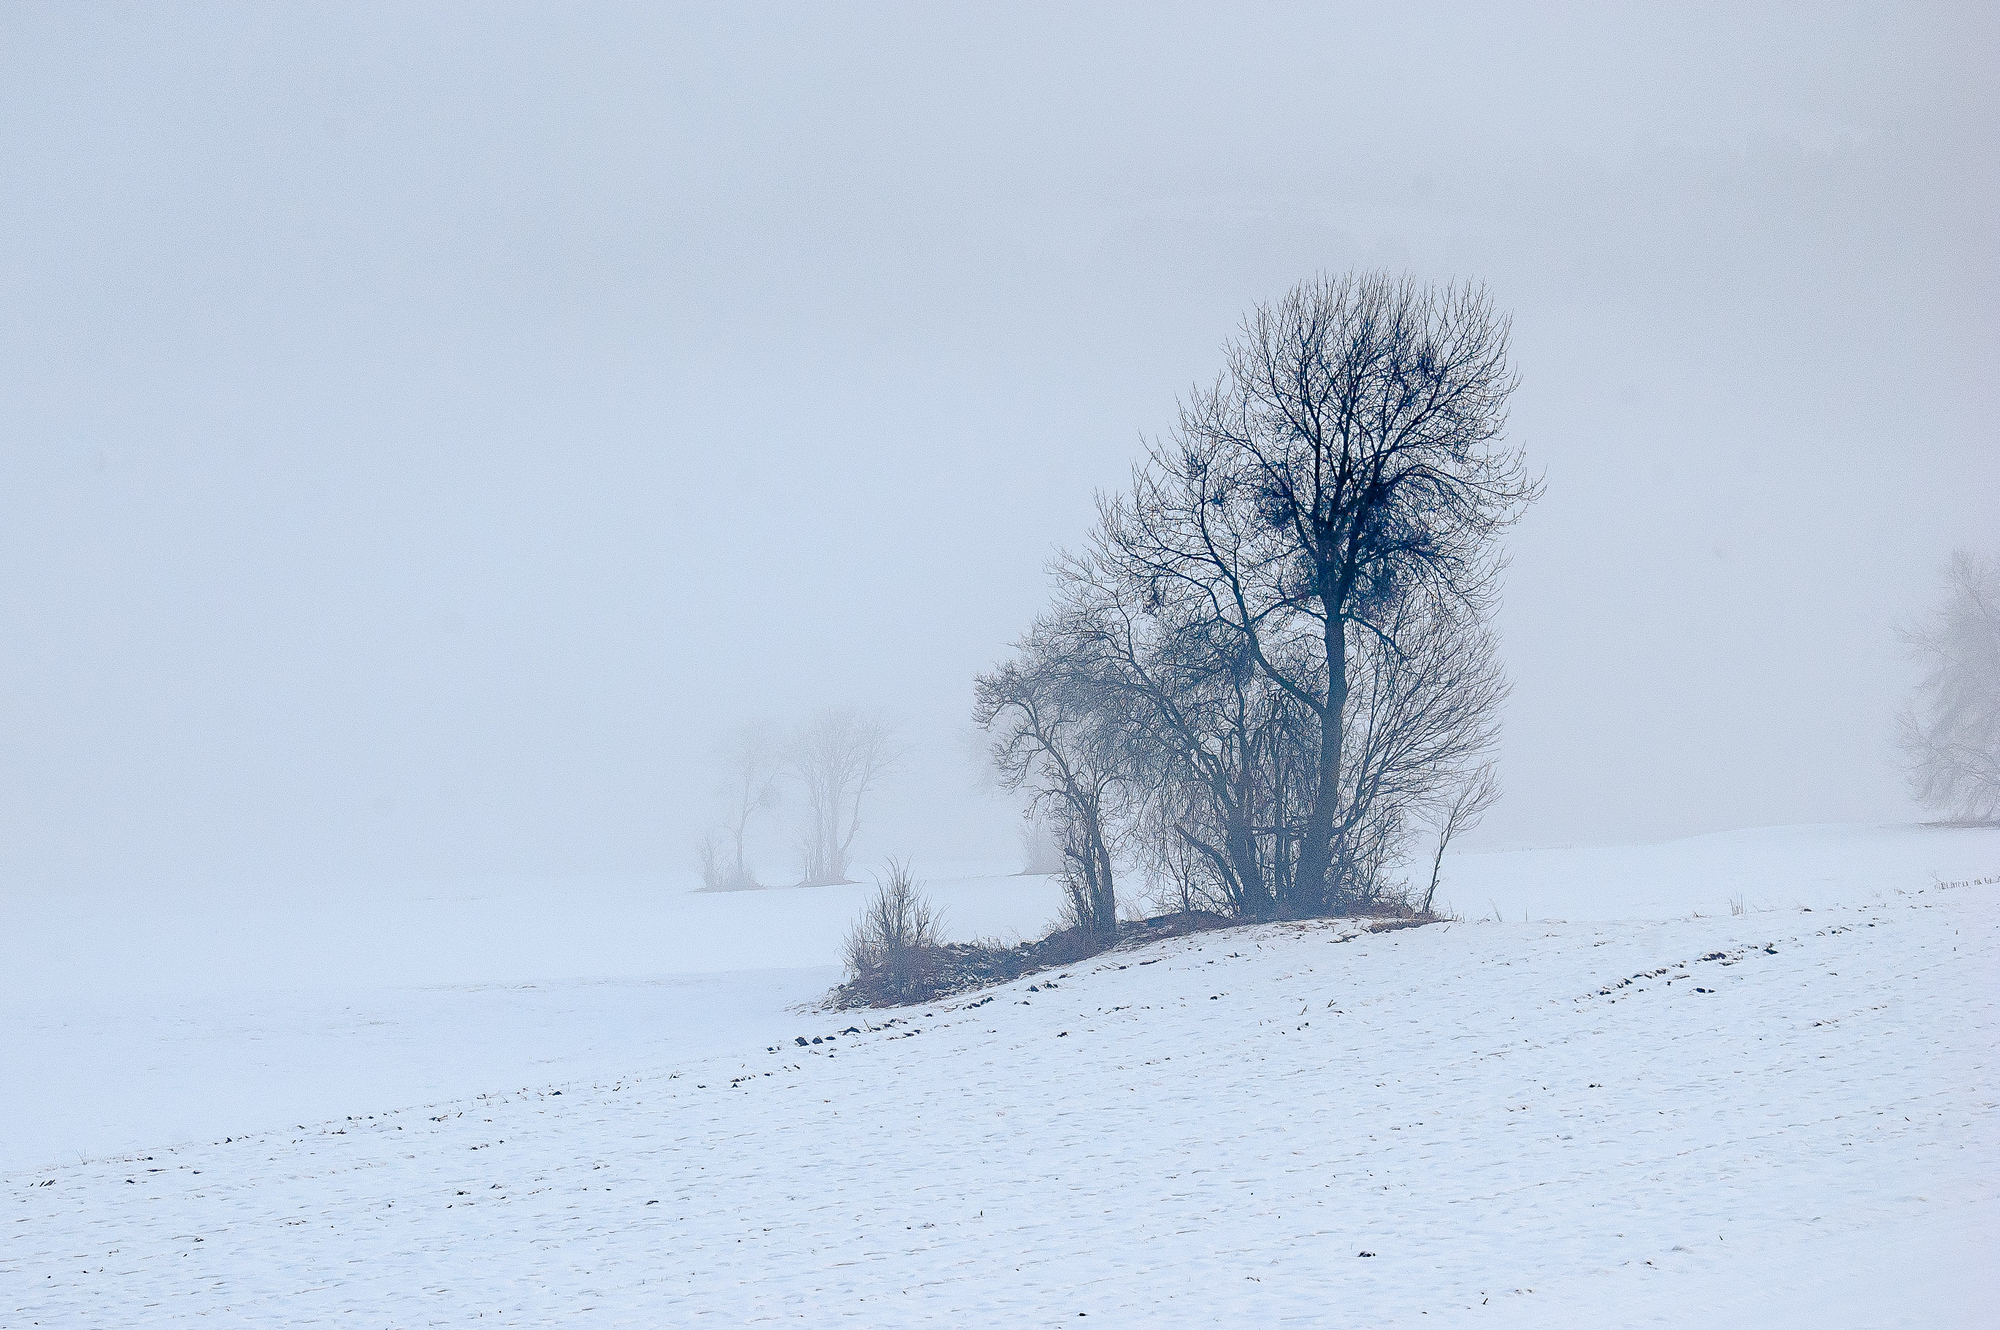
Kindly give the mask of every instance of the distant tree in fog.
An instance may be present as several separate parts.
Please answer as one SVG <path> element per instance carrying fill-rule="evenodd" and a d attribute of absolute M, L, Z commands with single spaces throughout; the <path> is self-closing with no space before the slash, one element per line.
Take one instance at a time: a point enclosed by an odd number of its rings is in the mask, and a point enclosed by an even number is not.
<path fill-rule="evenodd" d="M 699 847 L 699 854 L 704 891 L 730 891 L 732 878 L 724 851 L 717 833 L 712 829 L 705 833 Z"/>
<path fill-rule="evenodd" d="M 1945 572 L 1945 597 L 1927 623 L 1902 634 L 1925 670 L 1914 700 L 1899 717 L 1899 741 L 1915 797 L 1954 823 L 1988 823 L 2000 818 L 2000 557 L 1955 550 Z"/>
<path fill-rule="evenodd" d="M 800 832 L 802 886 L 846 883 L 851 847 L 861 825 L 864 799 L 900 756 L 885 723 L 847 709 L 831 709 L 819 714 L 796 732 L 786 754 L 786 768 L 801 787 L 806 821 Z"/>
<path fill-rule="evenodd" d="M 774 808 L 778 800 L 778 781 L 782 765 L 782 750 L 766 726 L 752 723 L 739 729 L 724 745 L 721 763 L 729 804 L 725 825 L 731 840 L 733 886 L 744 887 L 757 886 L 755 874 L 746 861 L 745 841 L 750 822 L 759 813 Z"/>
<path fill-rule="evenodd" d="M 1055 829 L 1048 818 L 1031 806 L 1023 811 L 1019 827 L 1022 853 L 1021 876 L 1053 876 L 1062 872 L 1063 862 L 1062 848 Z"/>
<path fill-rule="evenodd" d="M 784 766 L 784 750 L 765 725 L 754 723 L 740 727 L 716 748 L 715 763 L 720 794 L 724 808 L 722 829 L 707 831 L 699 847 L 704 889 L 712 891 L 750 890 L 759 886 L 754 869 L 747 860 L 746 843 L 751 824 L 758 814 L 771 810 L 778 803 L 778 782 Z"/>

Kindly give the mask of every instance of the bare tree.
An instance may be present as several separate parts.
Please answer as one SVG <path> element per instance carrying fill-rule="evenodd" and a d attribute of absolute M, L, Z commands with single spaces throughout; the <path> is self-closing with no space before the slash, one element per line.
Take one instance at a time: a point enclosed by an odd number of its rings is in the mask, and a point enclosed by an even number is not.
<path fill-rule="evenodd" d="M 845 883 L 851 848 L 861 825 L 864 799 L 900 756 L 884 723 L 844 708 L 822 712 L 798 730 L 787 755 L 790 773 L 802 787 L 807 821 L 801 833 L 802 886 Z"/>
<path fill-rule="evenodd" d="M 1154 446 L 1129 503 L 1113 509 L 1106 524 L 1130 575 L 1207 600 L 1212 620 L 1237 636 L 1259 673 L 1312 715 L 1316 724 L 1312 786 L 1284 903 L 1291 912 L 1316 913 L 1353 896 L 1355 884 L 1341 881 L 1342 765 L 1353 654 L 1366 639 L 1393 642 L 1393 611 L 1417 591 L 1434 601 L 1457 600 L 1476 618 L 1489 605 L 1500 566 L 1491 541 L 1540 490 L 1517 453 L 1501 443 L 1515 378 L 1508 362 L 1509 323 L 1479 287 L 1435 287 L 1373 273 L 1311 280 L 1247 317 L 1217 384 L 1190 396 L 1172 440 Z"/>
<path fill-rule="evenodd" d="M 1384 607 L 1378 615 L 1385 632 L 1361 638 L 1351 659 L 1333 862 L 1344 905 L 1365 909 L 1389 888 L 1413 819 L 1436 814 L 1461 792 L 1490 789 L 1483 805 L 1462 807 L 1451 835 L 1471 824 L 1498 795 L 1498 785 L 1477 779 L 1498 736 L 1499 710 L 1508 692 L 1489 627 L 1459 601 L 1412 588 L 1395 607 Z"/>
<path fill-rule="evenodd" d="M 1065 924 L 1101 946 L 1116 940 L 1116 876 L 1107 814 L 1119 781 L 1117 719 L 1102 691 L 1063 647 L 1061 630 L 1044 619 L 1018 646 L 1017 658 L 977 678 L 974 721 L 996 735 L 992 752 L 1003 788 L 1030 796 L 1030 814 L 1045 819 L 1054 831 L 1062 856 L 1061 874 L 1066 890 Z"/>
<path fill-rule="evenodd" d="M 711 829 L 704 836 L 698 848 L 704 891 L 725 891 L 730 889 L 730 875 L 715 831 Z"/>
<path fill-rule="evenodd" d="M 1190 580 L 1163 577 L 1127 556 L 1119 542 L 1131 508 L 1127 500 L 1103 502 L 1099 523 L 1086 550 L 1057 562 L 1058 608 L 1050 623 L 1061 626 L 1060 651 L 1077 671 L 1093 679 L 1097 697 L 1121 712 L 1126 779 L 1139 803 L 1174 809 L 1171 817 L 1134 810 L 1137 821 L 1178 839 L 1201 866 L 1197 871 L 1227 912 L 1246 918 L 1268 918 L 1276 907 L 1293 837 L 1285 819 L 1288 736 L 1297 710 L 1262 677 L 1239 636 L 1218 625 L 1208 600 Z"/>
<path fill-rule="evenodd" d="M 1929 623 L 1904 632 L 1904 640 L 1925 668 L 1914 702 L 1899 716 L 1899 741 L 1915 797 L 1953 822 L 1977 824 L 2000 821 L 2000 556 L 1955 550 L 1945 572 L 1946 594 Z"/>
<path fill-rule="evenodd" d="M 1500 792 L 1497 776 L 1491 764 L 1483 764 L 1461 781 L 1434 809 L 1437 837 L 1429 882 L 1418 906 L 1420 914 L 1431 914 L 1441 877 L 1442 859 L 1452 839 L 1462 832 L 1472 829 L 1499 798 Z"/>
<path fill-rule="evenodd" d="M 752 818 L 775 807 L 778 801 L 778 781 L 782 767 L 782 750 L 766 725 L 752 723 L 737 730 L 723 743 L 719 756 L 726 802 L 725 829 L 730 839 L 733 862 L 721 873 L 729 889 L 747 889 L 757 887 L 756 874 L 746 860 L 746 838 Z"/>
<path fill-rule="evenodd" d="M 1224 893 L 1216 891 L 1219 879 L 1191 838 L 1180 834 L 1180 828 L 1195 820 L 1190 811 L 1177 805 L 1161 791 L 1136 806 L 1132 839 L 1138 850 L 1138 867 L 1146 883 L 1145 898 L 1155 909 L 1174 914 L 1208 911 L 1228 914 L 1233 904 Z"/>
<path fill-rule="evenodd" d="M 1504 563 L 1495 539 L 1541 488 L 1502 438 L 1514 377 L 1508 363 L 1508 325 L 1482 290 L 1370 275 L 1313 280 L 1247 318 L 1214 387 L 1192 394 L 1170 439 L 1152 444 L 1126 495 L 1100 498 L 1098 521 L 1085 545 L 1055 562 L 1056 600 L 1007 666 L 981 678 L 980 720 L 1003 727 L 995 755 L 1010 781 L 1031 786 L 1089 846 L 1122 845 L 1169 901 L 1255 919 L 1359 910 L 1413 894 L 1397 875 L 1417 823 L 1431 820 L 1447 844 L 1498 795 L 1486 765 L 1506 688 L 1488 622 Z"/>

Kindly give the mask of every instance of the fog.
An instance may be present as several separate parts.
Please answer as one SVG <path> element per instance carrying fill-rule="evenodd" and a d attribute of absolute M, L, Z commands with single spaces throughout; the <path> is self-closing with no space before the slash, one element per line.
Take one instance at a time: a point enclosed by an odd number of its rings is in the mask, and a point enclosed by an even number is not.
<path fill-rule="evenodd" d="M 1361 267 L 1484 280 L 1515 319 L 1514 428 L 1547 492 L 1514 532 L 1501 631 L 1513 688 L 1487 845 L 1617 841 L 1786 822 L 1914 820 L 1890 737 L 1912 675 L 1893 630 L 1927 602 L 1951 547 L 1994 544 L 2000 500 L 2000 178 L 1993 145 L 2000 25 L 1988 9 L 1703 11 L 1282 9 L 909 10 L 599 7 L 102 7 L 43 4 L 0 15 L 0 884 L 29 894 L 92 885 L 307 893 L 353 882 L 604 876 L 692 886 L 699 838 L 719 817 L 713 747 L 736 725 L 852 705 L 893 722 L 908 757 L 874 804 L 856 852 L 940 862 L 1015 854 L 1013 812 L 976 784 L 970 687 L 1044 603 L 1049 555 L 1085 532 L 1095 489 L 1117 487 L 1247 308 L 1315 272 Z M 758 860 L 767 881 L 797 870 L 769 827 Z"/>

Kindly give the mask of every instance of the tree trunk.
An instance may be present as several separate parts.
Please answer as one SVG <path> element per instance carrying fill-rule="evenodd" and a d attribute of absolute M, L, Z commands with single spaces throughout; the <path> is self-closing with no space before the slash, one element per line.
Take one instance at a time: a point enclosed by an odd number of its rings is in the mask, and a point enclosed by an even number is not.
<path fill-rule="evenodd" d="M 1071 894 L 1076 924 L 1098 947 L 1108 947 L 1116 942 L 1116 905 L 1114 867 L 1103 833 L 1098 799 L 1072 790 L 1065 796 L 1071 824 L 1065 858 L 1072 863 L 1071 874 L 1081 874 L 1081 896 Z"/>
<path fill-rule="evenodd" d="M 1331 870 L 1333 829 L 1339 802 L 1339 776 L 1347 682 L 1344 620 L 1330 612 L 1326 618 L 1325 651 L 1327 666 L 1327 692 L 1320 718 L 1320 750 L 1317 763 L 1317 786 L 1303 832 L 1292 887 L 1292 910 L 1301 914 L 1322 914 L 1336 895 L 1328 878 Z"/>
<path fill-rule="evenodd" d="M 1116 919 L 1115 890 L 1111 860 L 1102 836 L 1101 828 L 1094 815 L 1091 833 L 1091 847 L 1095 865 L 1092 885 L 1093 931 L 1100 941 L 1108 945 L 1116 941 Z"/>

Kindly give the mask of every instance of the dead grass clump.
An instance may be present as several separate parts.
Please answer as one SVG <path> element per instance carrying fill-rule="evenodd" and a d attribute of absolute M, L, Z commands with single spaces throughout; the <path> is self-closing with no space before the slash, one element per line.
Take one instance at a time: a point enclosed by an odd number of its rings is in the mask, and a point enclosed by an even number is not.
<path fill-rule="evenodd" d="M 848 974 L 847 988 L 868 996 L 865 1001 L 848 1005 L 892 1005 L 921 1000 L 930 995 L 929 980 L 940 959 L 939 930 L 941 919 L 904 862 L 891 859 L 886 880 L 878 880 L 878 891 L 845 941 L 844 957 Z"/>

